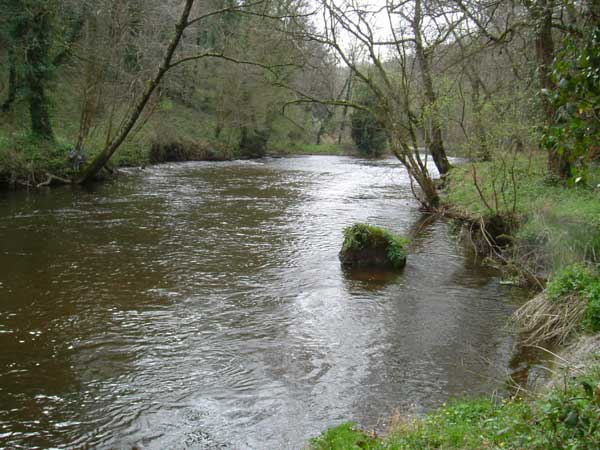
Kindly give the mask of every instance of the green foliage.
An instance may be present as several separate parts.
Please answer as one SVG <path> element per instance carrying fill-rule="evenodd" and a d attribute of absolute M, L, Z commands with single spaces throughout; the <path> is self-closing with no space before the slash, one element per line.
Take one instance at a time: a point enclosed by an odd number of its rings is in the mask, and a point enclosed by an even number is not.
<path fill-rule="evenodd" d="M 574 264 L 566 267 L 555 275 L 551 281 L 547 284 L 547 290 L 549 298 L 554 301 L 560 301 L 573 295 L 579 296 L 587 300 L 586 314 L 582 324 L 584 329 L 591 332 L 600 332 L 600 276 L 588 267 L 581 264 Z"/>
<path fill-rule="evenodd" d="M 57 175 L 67 175 L 71 170 L 71 164 L 68 158 L 68 154 L 70 147 L 69 143 L 63 141 L 51 142 L 28 133 L 21 133 L 9 134 L 0 132 L 0 183 L 9 183 L 18 180 L 35 184 L 45 180 L 47 171 Z"/>
<path fill-rule="evenodd" d="M 313 450 L 340 450 L 351 448 L 363 438 L 366 446 L 358 448 L 397 450 L 453 449 L 470 450 L 526 449 L 535 450 L 562 449 L 592 450 L 600 447 L 600 372 L 598 367 L 591 369 L 588 375 L 571 380 L 563 386 L 557 386 L 545 395 L 532 399 L 510 399 L 499 402 L 489 399 L 469 399 L 453 401 L 420 419 L 403 422 L 384 440 L 369 441 L 364 433 L 347 423 L 329 430 L 311 443 Z"/>
<path fill-rule="evenodd" d="M 565 155 L 571 163 L 579 163 L 574 166 L 574 176 L 583 181 L 587 181 L 589 167 L 588 163 L 593 153 L 598 151 L 600 147 L 600 122 L 598 118 L 600 111 L 600 25 L 595 28 L 586 41 L 579 43 L 573 38 L 567 39 L 563 49 L 557 56 L 553 67 L 552 78 L 556 85 L 556 90 L 545 93 L 556 110 L 555 123 L 544 130 L 542 144 L 548 149 Z"/>
<path fill-rule="evenodd" d="M 382 155 L 386 147 L 387 137 L 384 126 L 375 114 L 377 107 L 377 98 L 366 88 L 360 85 L 357 91 L 357 103 L 362 105 L 368 110 L 359 109 L 355 109 L 351 116 L 351 135 L 352 139 L 363 156 L 372 157 L 378 157 Z"/>
<path fill-rule="evenodd" d="M 267 144 L 270 136 L 270 131 L 266 129 L 249 129 L 246 127 L 242 127 L 241 137 L 240 139 L 239 148 L 241 156 L 248 157 L 261 157 L 266 155 Z"/>
<path fill-rule="evenodd" d="M 372 438 L 362 431 L 358 429 L 354 423 L 346 423 L 328 430 L 320 436 L 311 440 L 311 450 L 364 450 L 380 448 L 376 440 Z"/>
<path fill-rule="evenodd" d="M 357 250 L 372 246 L 376 246 L 382 244 L 387 246 L 387 257 L 394 268 L 401 268 L 405 263 L 407 255 L 407 246 L 410 241 L 406 238 L 398 236 L 382 228 L 362 223 L 358 223 L 344 229 L 344 241 L 342 251 Z"/>
<path fill-rule="evenodd" d="M 547 292 L 550 299 L 554 301 L 559 301 L 563 298 L 569 295 L 584 292 L 592 282 L 594 275 L 590 268 L 581 264 L 573 264 L 566 267 L 556 274 L 547 286 Z"/>

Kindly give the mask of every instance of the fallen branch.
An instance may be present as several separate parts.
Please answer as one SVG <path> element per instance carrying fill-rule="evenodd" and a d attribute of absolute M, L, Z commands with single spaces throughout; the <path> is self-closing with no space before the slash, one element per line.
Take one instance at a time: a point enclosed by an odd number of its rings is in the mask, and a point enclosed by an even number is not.
<path fill-rule="evenodd" d="M 47 186 L 51 184 L 55 181 L 57 181 L 61 183 L 62 184 L 72 184 L 72 180 L 64 178 L 54 175 L 50 173 L 46 173 L 48 177 L 47 180 L 36 185 L 36 188 L 40 188 L 44 186 Z"/>

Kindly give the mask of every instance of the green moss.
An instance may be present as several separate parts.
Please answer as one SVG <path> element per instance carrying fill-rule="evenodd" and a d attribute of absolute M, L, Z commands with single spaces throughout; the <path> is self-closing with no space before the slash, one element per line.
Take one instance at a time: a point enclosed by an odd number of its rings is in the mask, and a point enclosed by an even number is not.
<path fill-rule="evenodd" d="M 397 426 L 390 435 L 383 439 L 369 441 L 364 433 L 349 424 L 330 429 L 311 443 L 313 450 L 342 450 L 352 448 L 359 448 L 395 450 L 458 449 L 464 450 L 519 449 L 543 450 L 554 449 L 571 449 L 590 450 L 600 448 L 600 367 L 595 367 L 586 375 L 570 380 L 563 386 L 558 386 L 546 394 L 532 399 L 513 399 L 501 401 L 490 399 L 468 399 L 452 401 L 422 418 L 406 421 Z M 364 438 L 366 447 L 355 446 Z"/>
<path fill-rule="evenodd" d="M 391 266 L 397 269 L 401 268 L 405 265 L 407 254 L 407 246 L 410 241 L 407 239 L 396 235 L 382 228 L 362 223 L 358 223 L 344 229 L 344 241 L 342 249 L 342 253 L 344 253 L 378 247 L 386 248 L 386 255 Z"/>

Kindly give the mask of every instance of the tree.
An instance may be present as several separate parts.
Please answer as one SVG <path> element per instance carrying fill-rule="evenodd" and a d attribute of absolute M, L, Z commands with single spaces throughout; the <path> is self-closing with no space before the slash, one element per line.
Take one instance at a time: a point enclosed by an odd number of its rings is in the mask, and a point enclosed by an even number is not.
<path fill-rule="evenodd" d="M 428 166 L 428 156 L 421 153 L 420 131 L 429 127 L 425 141 L 426 149 L 432 156 L 440 174 L 446 173 L 449 167 L 442 141 L 437 102 L 428 65 L 429 53 L 446 41 L 450 33 L 446 27 L 433 27 L 427 30 L 423 29 L 433 16 L 424 17 L 424 9 L 420 9 L 421 1 L 387 2 L 384 7 L 370 7 L 355 0 L 340 2 L 333 0 L 322 0 L 323 14 L 323 28 L 321 32 L 309 30 L 304 33 L 303 38 L 315 41 L 330 47 L 351 72 L 354 78 L 364 84 L 376 100 L 377 112 L 371 107 L 352 102 L 330 99 L 326 103 L 366 110 L 378 118 L 389 139 L 390 149 L 406 168 L 411 178 L 421 189 L 421 194 L 415 193 L 424 207 L 434 208 L 439 205 L 439 195 Z M 383 16 L 388 22 L 391 36 L 383 37 L 376 30 L 377 19 Z M 348 48 L 348 40 L 361 50 L 361 58 L 355 58 Z M 415 54 L 417 48 L 421 49 L 420 74 L 415 67 Z M 300 92 L 298 102 L 320 101 Z M 426 85 L 423 90 L 418 81 Z"/>
<path fill-rule="evenodd" d="M 227 47 L 218 47 L 223 43 L 217 43 L 209 48 L 205 45 L 207 41 L 197 38 L 206 22 L 215 17 L 233 14 L 259 18 L 265 21 L 280 21 L 278 25 L 299 17 L 300 13 L 293 9 L 289 12 L 279 4 L 274 12 L 267 0 L 259 0 L 253 3 L 237 3 L 229 0 L 224 6 L 211 7 L 192 0 L 186 0 L 180 16 L 175 26 L 175 31 L 171 37 L 163 54 L 161 63 L 146 83 L 142 93 L 138 96 L 114 133 L 110 135 L 105 146 L 83 170 L 75 181 L 79 183 L 84 183 L 95 178 L 106 165 L 138 123 L 144 111 L 167 74 L 188 64 L 211 59 L 244 65 L 248 68 L 261 68 L 276 77 L 284 77 L 286 67 L 295 65 L 292 63 L 273 63 L 271 58 L 275 52 L 271 52 L 263 46 L 258 47 L 265 52 L 260 58 L 254 58 L 227 52 Z M 246 123 L 240 124 L 240 143 L 243 147 L 259 141 L 255 139 L 259 136 L 261 141 L 266 137 L 272 121 L 272 115 L 267 109 L 259 122 L 255 109 L 250 108 Z M 244 28 L 246 38 L 250 44 L 261 38 L 261 34 L 269 33 L 267 29 L 259 30 L 260 34 Z M 242 42 L 238 51 L 243 52 L 245 48 Z M 279 40 L 277 45 L 285 45 L 285 40 Z M 250 101 L 251 97 L 245 97 L 242 101 Z M 273 26 L 270 32 L 276 31 L 277 26 Z M 169 2 L 165 7 L 174 8 Z M 242 90 L 251 93 L 251 88 Z"/>
<path fill-rule="evenodd" d="M 52 69 L 49 56 L 52 39 L 53 2 L 49 0 L 31 0 L 25 3 L 25 8 L 22 12 L 23 27 L 25 28 L 24 37 L 26 68 L 26 79 L 30 109 L 31 127 L 33 134 L 48 140 L 54 140 L 54 135 L 50 119 L 49 106 L 49 101 L 46 94 L 46 83 L 50 76 Z"/>
<path fill-rule="evenodd" d="M 361 84 L 357 97 L 356 102 L 364 106 L 366 109 L 358 109 L 354 110 L 351 116 L 351 137 L 361 153 L 365 156 L 370 157 L 379 157 L 385 149 L 387 138 L 385 129 L 383 124 L 374 113 L 377 111 L 377 100 L 368 89 L 365 89 Z"/>
<path fill-rule="evenodd" d="M 596 24 L 579 43 L 574 37 L 568 39 L 564 47 L 555 59 L 551 76 L 553 88 L 545 91 L 546 100 L 556 112 L 551 124 L 545 129 L 542 142 L 552 155 L 558 155 L 561 162 L 561 170 L 570 170 L 564 177 L 576 176 L 579 181 L 587 181 L 589 163 L 600 150 L 600 73 L 600 26 Z"/>

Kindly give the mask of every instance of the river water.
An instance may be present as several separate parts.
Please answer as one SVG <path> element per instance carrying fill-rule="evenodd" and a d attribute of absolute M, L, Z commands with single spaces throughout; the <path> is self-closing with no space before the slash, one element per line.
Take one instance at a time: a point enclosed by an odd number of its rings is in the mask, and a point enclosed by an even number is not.
<path fill-rule="evenodd" d="M 299 449 L 325 428 L 350 419 L 381 430 L 396 407 L 419 414 L 459 394 L 487 394 L 503 386 L 497 370 L 508 367 L 512 339 L 504 324 L 521 299 L 516 291 L 500 284 L 496 274 L 480 266 L 459 247 L 446 223 L 424 221 L 411 194 L 407 176 L 394 160 L 372 162 L 346 157 L 313 156 L 244 162 L 167 164 L 130 172 L 113 181 L 89 188 L 62 188 L 39 193 L 3 193 L 0 197 L 0 448 L 199 449 Z M 407 266 L 401 274 L 343 271 L 337 259 L 344 227 L 358 221 L 377 224 L 414 238 Z"/>

